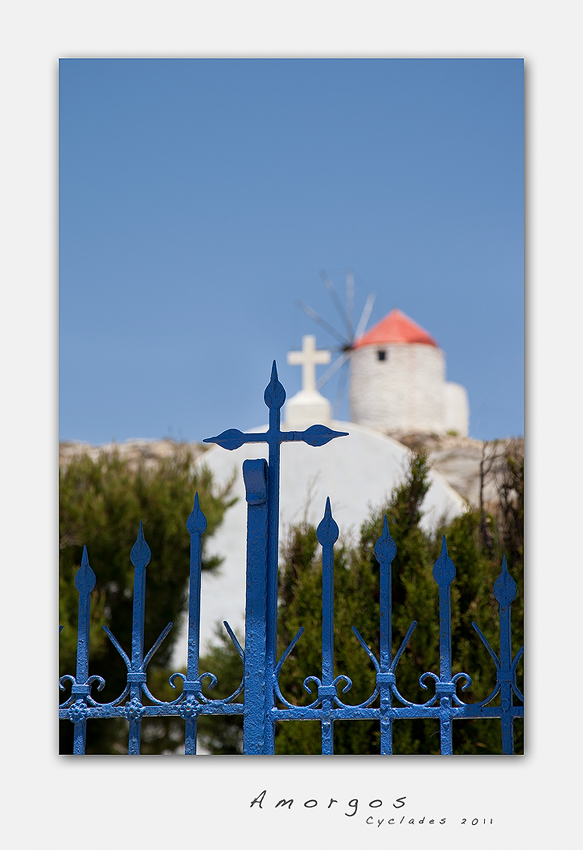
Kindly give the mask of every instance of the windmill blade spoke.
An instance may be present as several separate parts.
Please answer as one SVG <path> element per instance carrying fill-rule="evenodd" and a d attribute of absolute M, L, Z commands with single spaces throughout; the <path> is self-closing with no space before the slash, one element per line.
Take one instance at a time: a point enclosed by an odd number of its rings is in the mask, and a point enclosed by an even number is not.
<path fill-rule="evenodd" d="M 311 308 L 303 302 L 297 299 L 296 305 L 305 312 L 307 316 L 316 322 L 342 344 L 342 346 L 346 345 L 348 341 Z"/>
<path fill-rule="evenodd" d="M 316 388 L 319 390 L 336 372 L 348 359 L 350 355 L 350 352 L 345 352 L 339 357 L 337 359 L 319 379 L 316 384 Z"/>
<path fill-rule="evenodd" d="M 373 305 L 376 298 L 376 294 L 371 293 L 368 297 L 355 334 L 355 338 L 358 339 L 363 333 L 365 329 L 372 310 Z"/>
<path fill-rule="evenodd" d="M 346 278 L 346 293 L 347 315 L 352 328 L 354 321 L 354 276 L 351 271 L 347 271 Z"/>
<path fill-rule="evenodd" d="M 339 315 L 343 322 L 348 332 L 349 341 L 353 342 L 354 332 L 353 327 L 333 284 L 325 272 L 321 270 L 320 275 L 327 289 Z"/>
<path fill-rule="evenodd" d="M 346 271 L 346 307 L 342 302 L 332 282 L 323 269 L 320 275 L 347 332 L 347 336 L 338 331 L 310 307 L 300 300 L 295 302 L 306 315 L 318 324 L 341 345 L 329 347 L 329 351 L 338 352 L 338 356 L 324 374 L 316 381 L 316 389 L 319 390 L 340 370 L 333 408 L 333 417 L 338 418 L 346 389 L 349 370 L 349 360 L 354 350 L 354 343 L 364 332 L 372 311 L 376 296 L 374 293 L 369 294 L 356 329 L 354 331 L 354 319 L 355 299 L 354 276 L 351 270 Z"/>
<path fill-rule="evenodd" d="M 345 390 L 348 373 L 348 357 L 343 365 L 342 369 L 340 373 L 338 385 L 334 405 L 334 418 L 338 419 L 340 412 L 343 397 Z"/>

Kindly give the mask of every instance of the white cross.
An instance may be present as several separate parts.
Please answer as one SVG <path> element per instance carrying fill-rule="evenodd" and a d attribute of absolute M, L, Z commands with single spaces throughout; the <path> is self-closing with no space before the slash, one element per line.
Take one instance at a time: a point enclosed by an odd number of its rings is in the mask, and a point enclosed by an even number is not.
<path fill-rule="evenodd" d="M 316 337 L 312 335 L 306 335 L 302 337 L 302 351 L 296 351 L 288 352 L 287 359 L 288 365 L 302 365 L 302 391 L 316 392 L 316 365 L 329 363 L 331 358 L 331 351 L 320 350 L 316 350 Z"/>

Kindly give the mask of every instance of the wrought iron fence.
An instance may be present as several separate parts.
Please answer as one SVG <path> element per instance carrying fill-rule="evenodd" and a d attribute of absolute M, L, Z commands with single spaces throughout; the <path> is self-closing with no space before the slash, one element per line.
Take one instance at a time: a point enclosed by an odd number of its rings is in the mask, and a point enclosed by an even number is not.
<path fill-rule="evenodd" d="M 424 703 L 410 702 L 399 692 L 397 666 L 417 625 L 414 620 L 394 657 L 392 653 L 392 564 L 397 551 L 386 521 L 374 550 L 380 569 L 380 650 L 377 658 L 353 625 L 353 632 L 376 670 L 375 690 L 360 705 L 345 704 L 337 692 L 346 693 L 352 684 L 348 675 L 334 675 L 334 545 L 340 535 L 328 501 L 316 533 L 322 548 L 322 665 L 320 675 L 308 675 L 303 684 L 308 692 L 315 689 L 315 699 L 307 706 L 293 705 L 279 688 L 280 671 L 305 630 L 301 628 L 278 660 L 276 655 L 278 584 L 280 443 L 299 440 L 317 447 L 345 434 L 317 424 L 304 431 L 281 431 L 280 412 L 286 397 L 274 364 L 264 398 L 269 411 L 269 429 L 263 433 L 243 433 L 233 428 L 205 441 L 233 450 L 251 441 L 268 443 L 268 459 L 245 460 L 243 470 L 248 515 L 245 630 L 244 649 L 227 622 L 223 623 L 243 663 L 243 676 L 236 690 L 226 698 L 213 699 L 202 692 L 205 678 L 211 688 L 217 681 L 212 672 L 199 672 L 202 537 L 207 526 L 196 495 L 193 510 L 185 524 L 190 537 L 190 589 L 188 619 L 188 652 L 186 673 L 174 672 L 169 681 L 174 688 L 181 679 L 180 694 L 170 702 L 154 697 L 147 685 L 147 666 L 173 626 L 169 623 L 146 654 L 144 644 L 146 570 L 151 555 L 141 524 L 130 556 L 134 569 L 133 614 L 131 649 L 129 656 L 108 628 L 103 627 L 128 669 L 125 690 L 112 702 L 100 703 L 92 693 L 92 685 L 99 691 L 106 685 L 103 677 L 89 673 L 90 596 L 96 581 L 85 547 L 75 582 L 79 597 L 76 674 L 61 676 L 60 689 L 71 693 L 59 707 L 59 717 L 74 723 L 74 754 L 85 754 L 87 722 L 105 718 L 125 718 L 129 725 L 128 754 L 139 754 L 143 717 L 180 717 L 184 722 L 185 754 L 196 754 L 197 720 L 200 715 L 243 715 L 243 750 L 245 754 L 274 754 L 276 722 L 316 720 L 321 724 L 322 754 L 333 754 L 333 723 L 338 720 L 375 720 L 380 722 L 380 754 L 392 754 L 394 720 L 432 717 L 439 722 L 441 755 L 453 754 L 452 723 L 459 720 L 493 718 L 500 721 L 503 754 L 514 753 L 514 719 L 524 717 L 524 700 L 517 683 L 517 667 L 523 655 L 523 646 L 513 657 L 511 642 L 511 605 L 518 591 L 504 559 L 493 592 L 499 607 L 500 652 L 496 654 L 476 623 L 472 625 L 491 657 L 496 678 L 489 696 L 478 702 L 465 704 L 458 693 L 458 682 L 463 693 L 472 682 L 467 672 L 452 673 L 451 618 L 451 586 L 457 573 L 443 537 L 442 551 L 432 570 L 439 598 L 439 672 L 424 672 L 419 682 L 425 690 L 429 679 L 434 682 L 434 694 Z"/>

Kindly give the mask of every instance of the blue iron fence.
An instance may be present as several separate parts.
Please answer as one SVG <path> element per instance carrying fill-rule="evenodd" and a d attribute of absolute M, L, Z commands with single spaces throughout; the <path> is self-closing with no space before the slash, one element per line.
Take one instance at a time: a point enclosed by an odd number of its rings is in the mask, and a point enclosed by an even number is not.
<path fill-rule="evenodd" d="M 185 754 L 196 754 L 197 720 L 200 715 L 243 715 L 243 750 L 245 754 L 273 754 L 276 722 L 316 720 L 321 724 L 322 754 L 333 754 L 333 725 L 336 720 L 380 720 L 380 754 L 392 754 L 393 722 L 399 719 L 433 718 L 439 721 L 441 755 L 452 755 L 452 725 L 455 720 L 495 718 L 500 720 L 503 754 L 514 753 L 514 719 L 523 717 L 523 697 L 515 678 L 524 647 L 513 657 L 511 643 L 511 607 L 517 588 L 504 560 L 493 590 L 499 609 L 500 653 L 496 654 L 476 623 L 472 625 L 492 659 L 496 681 L 488 698 L 468 705 L 458 696 L 457 685 L 464 692 L 472 682 L 466 672 L 452 673 L 451 620 L 451 586 L 457 574 L 443 537 L 442 551 L 432 570 L 439 597 L 439 673 L 427 671 L 420 678 L 421 688 L 428 689 L 427 680 L 434 680 L 434 694 L 424 703 L 409 702 L 398 690 L 397 666 L 417 624 L 414 620 L 394 657 L 392 653 L 392 564 L 397 551 L 385 518 L 383 531 L 374 549 L 380 568 L 380 651 L 377 659 L 354 625 L 353 632 L 376 670 L 375 691 L 357 706 L 344 703 L 338 693 L 339 684 L 345 694 L 353 684 L 347 675 L 334 675 L 334 545 L 340 535 L 328 501 L 316 534 L 322 549 L 322 675 L 310 675 L 303 681 L 306 691 L 316 690 L 316 698 L 307 706 L 294 705 L 283 695 L 278 681 L 283 666 L 305 630 L 300 629 L 278 661 L 276 652 L 278 587 L 280 443 L 299 440 L 317 447 L 346 434 L 316 424 L 304 431 L 281 431 L 280 412 L 286 396 L 274 363 L 264 398 L 269 411 L 269 429 L 261 433 L 244 433 L 234 428 L 206 441 L 231 451 L 251 441 L 268 443 L 268 459 L 244 460 L 243 470 L 248 516 L 245 632 L 245 649 L 240 644 L 227 622 L 223 623 L 243 663 L 243 678 L 234 692 L 226 698 L 213 699 L 202 693 L 205 678 L 212 689 L 217 679 L 211 672 L 199 672 L 199 652 L 202 538 L 207 522 L 199 506 L 197 493 L 186 527 L 190 537 L 190 591 L 188 625 L 188 652 L 186 674 L 177 672 L 170 677 L 171 686 L 182 680 L 180 694 L 172 701 L 160 701 L 150 691 L 147 684 L 147 666 L 173 626 L 169 623 L 145 655 L 144 634 L 146 570 L 151 554 L 140 523 L 137 538 L 129 556 L 134 567 L 134 585 L 131 654 L 127 654 L 110 630 L 103 627 L 128 669 L 125 690 L 112 702 L 99 703 L 91 693 L 94 684 L 100 692 L 106 683 L 100 675 L 89 675 L 90 598 L 97 579 L 90 565 L 86 548 L 75 580 L 79 601 L 76 674 L 60 677 L 61 691 L 71 686 L 70 696 L 59 706 L 59 717 L 74 723 L 74 754 L 85 754 L 87 720 L 120 717 L 129 721 L 128 754 L 140 754 L 141 724 L 143 717 L 181 717 L 185 727 Z"/>

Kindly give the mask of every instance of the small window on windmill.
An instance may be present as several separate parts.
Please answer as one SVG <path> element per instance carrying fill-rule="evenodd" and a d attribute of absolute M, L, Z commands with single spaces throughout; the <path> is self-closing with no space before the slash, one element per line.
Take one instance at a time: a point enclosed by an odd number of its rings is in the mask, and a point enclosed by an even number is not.
<path fill-rule="evenodd" d="M 377 357 L 378 361 L 386 361 L 387 359 L 387 351 L 385 350 L 377 350 Z"/>

